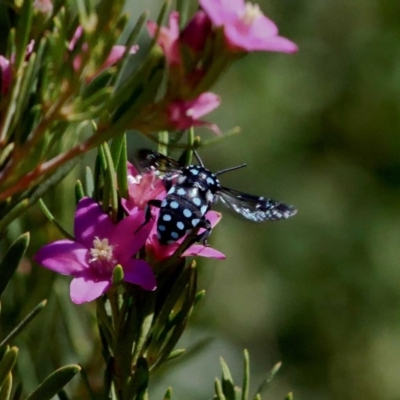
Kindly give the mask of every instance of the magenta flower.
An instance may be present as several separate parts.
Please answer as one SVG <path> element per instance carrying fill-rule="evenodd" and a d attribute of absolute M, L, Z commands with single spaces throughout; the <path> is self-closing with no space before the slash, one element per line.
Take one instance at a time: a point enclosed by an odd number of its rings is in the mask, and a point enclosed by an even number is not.
<path fill-rule="evenodd" d="M 135 167 L 129 164 L 128 167 L 128 180 L 129 200 L 122 199 L 122 204 L 128 214 L 133 214 L 145 208 L 149 200 L 154 199 L 163 199 L 167 194 L 163 182 L 157 175 L 149 173 L 150 174 L 139 175 Z M 152 228 L 150 233 L 146 242 L 146 249 L 155 260 L 159 261 L 169 257 L 175 252 L 181 243 L 185 240 L 186 236 L 175 242 L 169 245 L 160 245 L 157 236 L 157 230 L 155 222 L 158 218 L 159 210 L 152 206 Z M 225 259 L 225 255 L 218 251 L 210 247 L 199 244 L 193 244 L 183 253 L 182 257 L 197 256 L 220 259 Z M 221 214 L 210 210 L 206 215 L 213 228 L 218 223 L 221 218 Z"/>
<path fill-rule="evenodd" d="M 184 130 L 194 126 L 206 126 L 218 134 L 220 134 L 220 130 L 216 125 L 200 120 L 202 116 L 212 111 L 218 107 L 220 103 L 220 97 L 210 92 L 205 92 L 198 96 L 196 99 L 187 101 L 179 100 L 170 103 L 167 107 L 167 111 L 170 128 L 178 130 Z"/>
<path fill-rule="evenodd" d="M 146 243 L 146 250 L 155 260 L 160 261 L 173 255 L 180 245 L 186 238 L 186 235 L 172 244 L 166 245 L 161 245 L 157 238 L 157 229 L 155 223 Z M 188 248 L 182 255 L 182 257 L 199 256 L 209 258 L 213 258 L 222 260 L 226 258 L 224 254 L 213 248 L 199 243 L 195 243 Z M 213 229 L 221 218 L 221 213 L 210 211 L 206 213 L 206 217 L 210 222 Z M 204 232 L 204 229 L 200 229 L 200 233 Z M 158 218 L 158 211 L 156 216 Z"/>
<path fill-rule="evenodd" d="M 144 290 L 154 290 L 156 286 L 156 281 L 150 265 L 146 261 L 133 258 L 139 249 L 143 247 L 152 227 L 152 221 L 135 233 L 144 220 L 144 212 L 137 212 L 115 224 L 94 200 L 86 197 L 79 201 L 75 215 L 74 228 L 75 240 L 59 240 L 42 247 L 34 257 L 35 261 L 45 267 L 61 274 L 74 276 L 70 288 L 71 300 L 77 304 L 92 301 L 106 292 L 112 284 L 112 276 L 114 267 L 119 264 L 123 268 L 125 281 L 141 286 Z"/>
<path fill-rule="evenodd" d="M 262 13 L 258 5 L 249 3 L 242 0 L 200 0 L 200 4 L 215 26 L 224 28 L 224 35 L 229 45 L 234 48 L 246 51 L 271 51 L 291 53 L 296 52 L 298 48 L 294 43 L 287 39 L 278 35 L 278 30 L 276 25 Z"/>
<path fill-rule="evenodd" d="M 88 77 L 89 80 L 93 78 L 104 70 L 118 62 L 121 59 L 125 52 L 126 48 L 125 46 L 117 45 L 113 46 L 108 56 L 104 62 L 92 76 Z M 73 51 L 77 43 L 81 37 L 83 33 L 83 26 L 78 26 L 68 46 L 68 50 Z M 76 72 L 81 68 L 82 59 L 80 55 L 77 55 L 73 61 L 73 67 Z M 134 45 L 129 49 L 129 54 L 135 54 L 138 50 L 138 45 Z M 83 53 L 86 53 L 88 49 L 87 43 L 83 43 L 81 49 Z"/>
<path fill-rule="evenodd" d="M 179 12 L 174 11 L 169 14 L 169 27 L 161 27 L 159 33 L 157 40 L 157 44 L 162 48 L 169 65 L 174 64 L 180 64 L 180 56 L 179 43 L 178 41 L 180 32 L 179 31 Z M 157 31 L 158 27 L 156 23 L 152 21 L 147 21 L 147 28 L 151 36 L 154 37 Z"/>

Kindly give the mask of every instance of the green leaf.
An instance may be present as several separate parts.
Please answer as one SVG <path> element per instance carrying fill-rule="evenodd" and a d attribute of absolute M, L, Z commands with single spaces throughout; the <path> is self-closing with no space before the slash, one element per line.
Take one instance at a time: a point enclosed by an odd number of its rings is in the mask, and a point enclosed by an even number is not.
<path fill-rule="evenodd" d="M 25 326 L 29 324 L 29 323 L 39 312 L 43 310 L 47 303 L 47 300 L 43 300 L 14 328 L 0 344 L 0 349 L 3 347 L 10 341 L 14 338 L 23 330 Z"/>
<path fill-rule="evenodd" d="M 65 230 L 61 225 L 55 218 L 46 205 L 42 199 L 39 199 L 39 206 L 43 212 L 50 222 L 52 222 L 62 235 L 69 239 L 74 240 L 74 237 Z"/>
<path fill-rule="evenodd" d="M 204 290 L 202 290 L 198 292 L 195 297 L 194 306 L 195 306 L 205 297 L 206 291 Z"/>
<path fill-rule="evenodd" d="M 85 195 L 84 189 L 81 181 L 79 180 L 77 180 L 75 186 L 75 196 L 76 202 L 79 202 Z"/>
<path fill-rule="evenodd" d="M 223 392 L 222 386 L 221 383 L 217 377 L 215 380 L 214 386 L 215 388 L 216 399 L 221 400 L 226 400 L 226 398 Z"/>
<path fill-rule="evenodd" d="M 136 42 L 139 35 L 141 31 L 149 16 L 149 12 L 145 10 L 145 12 L 141 14 L 126 43 L 126 50 L 119 65 L 119 69 L 116 75 L 115 87 L 119 87 L 122 82 L 125 70 L 129 60 L 129 52 L 132 45 Z"/>
<path fill-rule="evenodd" d="M 104 157 L 105 164 L 106 166 L 104 170 L 105 182 L 103 197 L 103 210 L 105 207 L 107 212 L 109 206 L 111 206 L 112 214 L 115 221 L 118 211 L 118 200 L 117 187 L 116 174 L 109 146 L 105 141 L 101 146 Z"/>
<path fill-rule="evenodd" d="M 30 236 L 28 232 L 20 236 L 12 243 L 0 264 L 0 296 L 1 296 L 23 257 L 29 244 Z"/>
<path fill-rule="evenodd" d="M 78 365 L 69 365 L 60 368 L 49 375 L 26 399 L 27 400 L 49 400 L 59 392 L 82 368 Z"/>
<path fill-rule="evenodd" d="M 85 191 L 88 196 L 91 197 L 94 195 L 94 182 L 92 170 L 91 171 L 90 167 L 86 167 L 85 172 Z"/>
<path fill-rule="evenodd" d="M 24 199 L 22 200 L 16 204 L 14 204 L 12 208 L 8 210 L 6 214 L 0 220 L 0 237 L 6 229 L 9 224 L 15 219 L 28 209 L 30 204 L 28 199 Z"/>
<path fill-rule="evenodd" d="M 222 370 L 222 386 L 223 392 L 227 400 L 235 400 L 235 393 L 233 380 L 229 369 L 223 358 L 220 358 L 220 362 Z"/>
<path fill-rule="evenodd" d="M 29 35 L 31 27 L 32 21 L 33 9 L 32 0 L 24 0 L 21 12 L 17 29 L 18 35 L 16 35 L 16 43 L 15 66 L 19 70 L 21 64 L 25 57 L 26 47 L 28 45 Z"/>
<path fill-rule="evenodd" d="M 244 368 L 243 374 L 242 393 L 242 400 L 248 400 L 249 396 L 250 376 L 250 360 L 248 351 L 245 348 L 244 353 L 244 364 L 243 368 Z"/>
<path fill-rule="evenodd" d="M 12 376 L 11 372 L 9 372 L 0 390 L 0 400 L 9 400 L 11 395 L 12 385 Z"/>
<path fill-rule="evenodd" d="M 173 351 L 172 351 L 168 357 L 167 356 L 166 361 L 169 361 L 177 358 L 184 354 L 187 351 L 184 349 L 177 349 Z"/>
<path fill-rule="evenodd" d="M 293 393 L 291 392 L 289 392 L 287 396 L 286 395 L 285 400 L 293 400 L 294 398 Z"/>
<path fill-rule="evenodd" d="M 142 400 L 146 399 L 149 377 L 149 371 L 146 359 L 142 357 L 137 360 L 135 372 L 129 385 L 127 389 L 127 395 L 123 398 L 129 399 Z"/>
<path fill-rule="evenodd" d="M 282 362 L 277 362 L 273 367 L 267 377 L 259 386 L 256 393 L 262 394 L 268 387 L 269 384 L 272 380 L 276 374 L 279 370 L 282 364 Z"/>
<path fill-rule="evenodd" d="M 21 383 L 18 383 L 17 387 L 15 388 L 14 395 L 12 399 L 13 400 L 20 400 L 22 396 L 23 391 L 23 387 Z"/>
<path fill-rule="evenodd" d="M 117 167 L 117 181 L 119 192 L 121 197 L 127 199 L 129 198 L 128 186 L 127 155 L 127 149 L 126 134 L 122 134 L 123 140 L 121 148 L 118 162 Z"/>
<path fill-rule="evenodd" d="M 163 400 L 171 400 L 172 398 L 172 389 L 173 388 L 169 387 L 166 392 L 164 396 Z"/>
<path fill-rule="evenodd" d="M 0 387 L 3 385 L 16 362 L 18 354 L 18 348 L 16 347 L 11 347 L 5 354 L 0 362 Z"/>

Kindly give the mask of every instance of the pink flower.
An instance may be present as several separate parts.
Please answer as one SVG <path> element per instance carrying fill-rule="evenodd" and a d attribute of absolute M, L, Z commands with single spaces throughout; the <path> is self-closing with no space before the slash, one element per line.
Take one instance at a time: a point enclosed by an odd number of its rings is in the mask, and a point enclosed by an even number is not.
<path fill-rule="evenodd" d="M 119 264 L 123 268 L 125 281 L 141 286 L 144 290 L 154 290 L 156 286 L 155 278 L 150 266 L 146 261 L 134 258 L 139 249 L 143 247 L 153 225 L 152 221 L 135 233 L 143 221 L 144 216 L 143 212 L 137 212 L 115 224 L 94 200 L 86 197 L 79 201 L 75 216 L 74 226 L 75 240 L 59 240 L 42 247 L 34 257 L 35 261 L 45 267 L 61 274 L 74 276 L 70 288 L 71 300 L 77 304 L 92 301 L 106 292 L 112 284 L 112 276 L 114 267 Z"/>
<path fill-rule="evenodd" d="M 261 12 L 258 5 L 243 2 L 245 0 L 200 0 L 200 4 L 215 26 L 224 28 L 224 35 L 229 45 L 234 48 L 246 51 L 273 51 L 291 53 L 296 52 L 298 48 L 294 43 L 287 39 L 278 35 L 278 30 L 276 25 Z"/>
<path fill-rule="evenodd" d="M 9 89 L 11 82 L 12 78 L 10 61 L 6 58 L 5 57 L 0 55 L 0 85 L 1 93 L 2 95 L 6 95 Z"/>
<path fill-rule="evenodd" d="M 166 195 L 166 191 L 163 182 L 157 175 L 149 173 L 145 174 L 139 174 L 135 167 L 132 164 L 128 163 L 128 187 L 129 199 L 122 199 L 121 201 L 122 205 L 128 214 L 131 214 L 145 209 L 149 200 L 153 199 L 164 198 Z"/>
<path fill-rule="evenodd" d="M 146 251 L 150 254 L 158 261 L 165 259 L 173 255 L 180 245 L 186 238 L 186 235 L 182 238 L 171 244 L 167 245 L 161 245 L 157 238 L 157 229 L 155 223 L 146 243 Z M 213 258 L 222 260 L 226 258 L 224 254 L 213 248 L 199 243 L 197 243 L 190 246 L 182 255 L 182 257 L 199 256 L 209 258 Z M 221 214 L 213 211 L 208 211 L 206 217 L 210 222 L 213 229 L 221 218 Z M 204 229 L 200 229 L 200 233 L 204 232 Z M 158 211 L 157 216 L 158 218 Z"/>
<path fill-rule="evenodd" d="M 129 164 L 128 169 L 129 200 L 122 200 L 122 204 L 128 214 L 132 214 L 146 207 L 148 201 L 152 199 L 164 199 L 167 194 L 162 181 L 156 174 L 150 174 L 138 175 L 136 168 Z M 158 261 L 170 257 L 177 249 L 181 243 L 185 240 L 186 236 L 169 245 L 161 245 L 158 240 L 156 224 L 154 224 L 158 217 L 159 211 L 156 207 L 152 207 L 152 230 L 146 242 L 146 249 L 153 258 Z M 183 253 L 182 257 L 197 256 L 220 259 L 225 259 L 225 255 L 218 251 L 210 247 L 199 244 L 193 244 Z M 213 228 L 218 223 L 221 218 L 221 214 L 210 210 L 205 216 L 210 222 Z M 202 228 L 200 232 L 205 231 Z"/>
<path fill-rule="evenodd" d="M 205 92 L 198 96 L 196 99 L 187 101 L 179 100 L 172 102 L 167 106 L 167 112 L 170 125 L 172 129 L 183 130 L 187 129 L 193 126 L 204 126 L 208 127 L 216 133 L 220 135 L 220 130 L 216 125 L 200 120 L 202 116 L 212 111 L 218 107 L 220 103 L 220 97 L 210 92 Z"/>
<path fill-rule="evenodd" d="M 159 33 L 157 40 L 157 44 L 162 48 L 169 65 L 170 64 L 180 64 L 180 53 L 178 40 L 179 38 L 179 13 L 175 11 L 169 15 L 169 27 L 161 27 Z M 154 37 L 157 31 L 158 27 L 156 23 L 152 21 L 147 21 L 147 27 L 149 32 L 152 37 Z"/>
<path fill-rule="evenodd" d="M 88 78 L 91 79 L 100 73 L 104 70 L 118 62 L 123 56 L 125 52 L 126 48 L 125 46 L 117 45 L 113 46 L 108 56 L 104 62 L 93 75 Z M 81 37 L 83 33 L 83 26 L 78 26 L 68 46 L 68 50 L 73 51 L 76 45 Z M 80 69 L 82 61 L 81 55 L 78 54 L 73 61 L 73 67 L 76 72 Z M 129 49 L 129 54 L 135 54 L 138 50 L 139 46 L 135 45 Z M 88 49 L 87 43 L 83 43 L 81 47 L 82 52 L 86 53 Z"/>
<path fill-rule="evenodd" d="M 200 11 L 196 12 L 192 19 L 191 19 L 183 30 L 180 36 L 181 43 L 188 45 L 192 50 L 196 52 L 200 52 L 204 51 L 206 44 L 207 40 L 211 38 L 212 34 L 212 24 L 208 16 L 201 9 Z"/>

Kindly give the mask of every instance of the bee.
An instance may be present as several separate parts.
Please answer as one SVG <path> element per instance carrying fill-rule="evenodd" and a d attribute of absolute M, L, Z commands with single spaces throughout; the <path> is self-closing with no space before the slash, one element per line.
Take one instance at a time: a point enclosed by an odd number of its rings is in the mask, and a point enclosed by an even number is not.
<path fill-rule="evenodd" d="M 171 158 L 151 150 L 143 149 L 138 152 L 138 158 L 141 168 L 149 171 L 154 170 L 161 175 L 168 195 L 162 200 L 154 199 L 149 201 L 144 224 L 148 223 L 151 217 L 150 207 L 152 206 L 160 208 L 157 224 L 157 234 L 160 244 L 165 245 L 173 243 L 185 235 L 190 233 L 196 228 L 204 228 L 204 232 L 196 236 L 196 241 L 201 241 L 205 243 L 211 232 L 211 222 L 205 217 L 207 213 L 218 199 L 226 206 L 247 219 L 256 222 L 271 221 L 285 219 L 295 215 L 297 211 L 294 207 L 278 201 L 241 192 L 221 185 L 218 176 L 227 172 L 245 167 L 245 164 L 229 168 L 213 173 L 205 167 L 197 152 L 193 151 L 199 165 L 185 165 Z"/>

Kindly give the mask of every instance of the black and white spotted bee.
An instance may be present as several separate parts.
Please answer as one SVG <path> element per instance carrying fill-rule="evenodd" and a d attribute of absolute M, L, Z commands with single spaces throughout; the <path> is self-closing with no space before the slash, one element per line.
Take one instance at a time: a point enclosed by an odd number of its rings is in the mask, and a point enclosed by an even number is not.
<path fill-rule="evenodd" d="M 214 203 L 219 199 L 229 208 L 249 220 L 257 222 L 286 219 L 296 214 L 297 210 L 292 206 L 274 200 L 252 195 L 222 186 L 217 176 L 230 171 L 245 167 L 245 164 L 229 168 L 213 173 L 206 168 L 195 150 L 194 153 L 199 165 L 183 165 L 178 161 L 151 150 L 143 149 L 138 152 L 138 160 L 142 170 L 155 171 L 162 174 L 163 182 L 168 195 L 162 200 L 149 200 L 144 224 L 148 223 L 151 217 L 150 207 L 154 206 L 160 208 L 157 224 L 157 234 L 160 244 L 165 245 L 171 244 L 185 235 L 190 233 L 196 228 L 205 228 L 204 233 L 197 235 L 196 240 L 205 242 L 211 231 L 210 221 L 206 219 L 206 214 Z"/>

